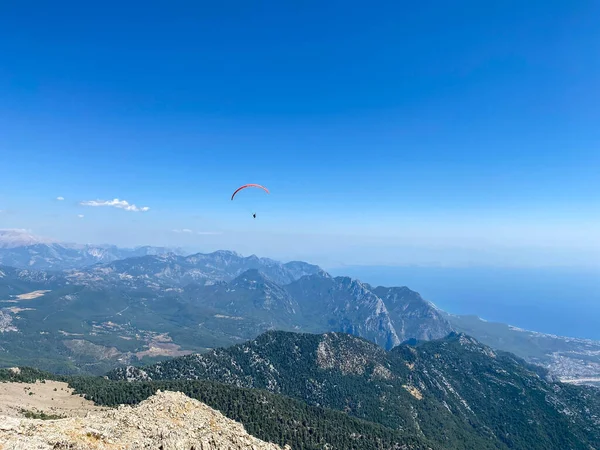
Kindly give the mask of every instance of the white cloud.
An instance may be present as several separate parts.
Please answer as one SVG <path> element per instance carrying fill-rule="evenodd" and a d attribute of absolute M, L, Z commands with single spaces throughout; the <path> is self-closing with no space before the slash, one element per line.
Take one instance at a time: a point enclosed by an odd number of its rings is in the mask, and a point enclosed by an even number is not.
<path fill-rule="evenodd" d="M 60 196 L 59 195 L 56 199 L 56 200 L 61 201 L 65 200 L 64 199 L 64 197 Z"/>
<path fill-rule="evenodd" d="M 216 231 L 194 231 L 190 229 L 185 228 L 183 229 L 173 229 L 172 231 L 176 233 L 185 234 L 208 235 L 219 235 L 223 233 Z"/>
<path fill-rule="evenodd" d="M 82 214 L 78 214 L 77 217 L 81 219 L 82 218 L 84 218 L 84 215 Z"/>
<path fill-rule="evenodd" d="M 189 229 L 174 229 L 173 232 L 178 233 L 185 233 L 189 234 L 193 233 L 193 231 Z"/>
<path fill-rule="evenodd" d="M 95 207 L 104 206 L 108 206 L 126 210 L 126 211 L 143 212 L 147 212 L 150 208 L 146 206 L 142 207 L 137 207 L 136 205 L 132 204 L 125 200 L 120 200 L 117 198 L 112 200 L 98 200 L 82 201 L 80 204 L 84 206 L 91 206 Z"/>

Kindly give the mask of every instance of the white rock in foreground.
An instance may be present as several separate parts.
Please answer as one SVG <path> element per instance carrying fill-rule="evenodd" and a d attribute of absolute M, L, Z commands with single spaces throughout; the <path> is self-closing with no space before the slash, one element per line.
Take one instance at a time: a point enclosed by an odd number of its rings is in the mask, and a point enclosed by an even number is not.
<path fill-rule="evenodd" d="M 264 450 L 281 450 L 280 446 L 262 441 L 248 434 L 240 423 L 231 420 L 197 400 L 191 399 L 180 392 L 158 391 L 155 395 L 133 407 L 122 405 L 116 409 L 100 412 L 91 412 L 85 417 L 45 420 L 29 419 L 0 416 L 0 450 L 67 449 L 75 450 L 94 449 L 117 449 L 121 450 L 148 449 L 179 450 L 239 450 L 243 449 Z"/>

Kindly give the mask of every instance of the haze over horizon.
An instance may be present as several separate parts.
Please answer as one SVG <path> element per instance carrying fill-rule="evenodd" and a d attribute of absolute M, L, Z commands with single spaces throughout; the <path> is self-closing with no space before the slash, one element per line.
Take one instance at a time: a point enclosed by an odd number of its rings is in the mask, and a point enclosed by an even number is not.
<path fill-rule="evenodd" d="M 531 267 L 558 266 L 600 268 L 600 129 L 597 124 L 600 35 L 594 19 L 600 13 L 598 2 L 518 2 L 405 5 L 384 1 L 376 7 L 360 3 L 314 2 L 292 5 L 270 2 L 255 6 L 243 3 L 160 7 L 152 4 L 104 2 L 102 9 L 71 1 L 49 5 L 6 4 L 0 7 L 0 171 L 5 187 L 0 194 L 0 228 L 21 228 L 62 241 L 118 244 L 122 246 L 153 245 L 178 246 L 204 252 L 223 249 L 286 260 L 299 259 L 330 267 L 344 265 L 414 265 Z M 263 183 L 272 193 L 246 192 L 232 203 L 228 197 L 240 184 Z"/>

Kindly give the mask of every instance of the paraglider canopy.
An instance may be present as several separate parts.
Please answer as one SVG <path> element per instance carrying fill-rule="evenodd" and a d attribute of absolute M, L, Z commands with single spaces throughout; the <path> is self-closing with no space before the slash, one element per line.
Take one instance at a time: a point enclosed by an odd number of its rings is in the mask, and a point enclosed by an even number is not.
<path fill-rule="evenodd" d="M 268 189 L 261 185 L 257 184 L 247 184 L 238 188 L 232 195 L 231 200 L 233 200 L 237 193 L 242 190 L 248 188 L 252 187 L 257 188 L 263 189 L 268 195 L 269 193 Z"/>

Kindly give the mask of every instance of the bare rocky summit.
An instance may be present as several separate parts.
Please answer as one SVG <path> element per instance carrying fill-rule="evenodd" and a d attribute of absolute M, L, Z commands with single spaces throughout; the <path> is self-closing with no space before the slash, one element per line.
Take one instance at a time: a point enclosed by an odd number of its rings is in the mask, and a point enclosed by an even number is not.
<path fill-rule="evenodd" d="M 123 450 L 146 449 L 181 450 L 239 450 L 243 449 L 262 450 L 281 450 L 280 446 L 262 441 L 248 434 L 242 425 L 229 419 L 206 405 L 179 392 L 158 391 L 155 395 L 133 407 L 122 405 L 115 409 L 99 412 L 90 412 L 84 417 L 76 417 L 54 420 L 29 419 L 0 416 L 0 450 L 67 449 L 75 450 L 94 449 L 116 449 Z"/>

